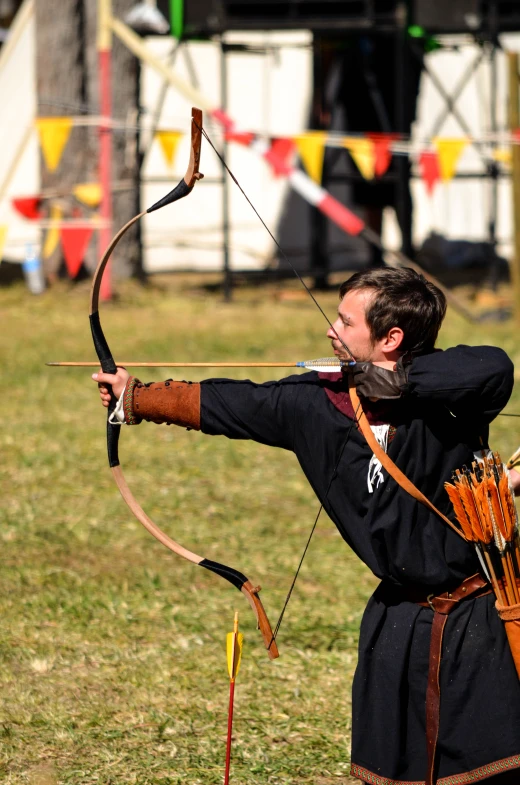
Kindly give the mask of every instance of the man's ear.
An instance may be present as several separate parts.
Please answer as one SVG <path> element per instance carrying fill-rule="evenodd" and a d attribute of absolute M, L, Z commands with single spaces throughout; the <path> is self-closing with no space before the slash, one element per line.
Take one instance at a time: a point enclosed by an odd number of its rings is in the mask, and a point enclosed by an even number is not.
<path fill-rule="evenodd" d="M 400 350 L 404 337 L 404 333 L 402 329 L 398 327 L 392 327 L 387 334 L 385 342 L 381 350 L 385 353 L 391 353 Z"/>

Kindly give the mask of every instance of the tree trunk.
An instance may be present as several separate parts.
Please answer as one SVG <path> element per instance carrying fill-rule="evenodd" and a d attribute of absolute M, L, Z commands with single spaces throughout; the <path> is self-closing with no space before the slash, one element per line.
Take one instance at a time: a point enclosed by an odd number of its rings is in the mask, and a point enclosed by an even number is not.
<path fill-rule="evenodd" d="M 92 0 L 36 0 L 37 102 L 39 116 L 100 115 L 98 55 L 96 45 L 97 27 L 97 4 Z M 117 39 L 113 38 L 112 61 L 112 115 L 115 122 L 128 125 L 114 129 L 112 136 L 113 233 L 139 211 L 139 164 L 137 143 L 139 64 Z M 53 173 L 48 173 L 42 160 L 42 188 L 69 192 L 74 185 L 85 182 L 99 182 L 99 137 L 96 127 L 74 127 L 58 167 Z M 114 254 L 112 269 L 115 279 L 142 275 L 141 233 L 138 225 L 128 232 Z M 91 271 L 102 252 L 96 237 L 91 243 L 85 263 Z M 136 0 L 113 0 L 113 14 L 121 19 Z M 89 212 L 70 195 L 63 198 L 64 211 L 70 215 L 79 207 L 84 215 Z M 49 259 L 46 272 L 52 276 L 61 260 L 59 251 Z"/>

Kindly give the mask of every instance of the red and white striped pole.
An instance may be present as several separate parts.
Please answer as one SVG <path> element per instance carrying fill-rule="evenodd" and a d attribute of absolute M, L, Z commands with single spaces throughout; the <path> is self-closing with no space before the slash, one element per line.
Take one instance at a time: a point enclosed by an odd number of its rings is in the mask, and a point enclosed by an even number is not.
<path fill-rule="evenodd" d="M 257 137 L 253 134 L 242 134 L 238 132 L 234 120 L 221 109 L 211 110 L 212 117 L 223 127 L 225 133 L 231 136 L 231 138 L 249 147 L 266 160 L 276 174 L 287 178 L 293 189 L 305 200 L 316 207 L 349 235 L 359 235 L 366 227 L 364 221 L 331 195 L 328 191 L 317 184 L 306 174 L 300 169 L 295 168 L 276 151 L 267 140 Z"/>
<path fill-rule="evenodd" d="M 101 188 L 101 210 L 102 225 L 99 231 L 99 257 L 110 244 L 112 237 L 112 186 L 111 182 L 112 144 L 111 116 L 112 110 L 111 79 L 111 58 L 112 40 L 111 21 L 112 15 L 111 0 L 98 0 L 98 19 L 97 38 L 99 81 L 99 94 L 101 119 L 99 129 L 99 176 Z M 100 296 L 102 300 L 106 301 L 112 298 L 110 261 L 105 269 L 100 288 Z"/>
<path fill-rule="evenodd" d="M 227 137 L 253 150 L 268 162 L 276 176 L 286 177 L 293 189 L 309 203 L 313 205 L 349 235 L 356 236 L 360 235 L 369 242 L 384 251 L 382 240 L 376 232 L 366 225 L 362 219 L 335 198 L 325 189 L 319 185 L 300 169 L 295 168 L 290 161 L 294 156 L 288 153 L 281 139 L 279 145 L 270 142 L 251 133 L 240 132 L 233 120 L 222 109 L 210 110 L 214 119 L 221 124 Z M 477 319 L 465 303 L 450 290 L 445 287 L 433 276 L 425 271 L 399 251 L 393 251 L 392 255 L 399 265 L 411 267 L 433 283 L 443 291 L 449 303 L 470 322 L 475 322 Z"/>

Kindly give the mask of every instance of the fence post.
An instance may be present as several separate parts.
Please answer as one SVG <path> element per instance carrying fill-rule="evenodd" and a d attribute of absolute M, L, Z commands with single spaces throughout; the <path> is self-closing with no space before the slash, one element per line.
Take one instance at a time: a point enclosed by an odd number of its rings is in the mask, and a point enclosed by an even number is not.
<path fill-rule="evenodd" d="M 511 266 L 511 273 L 514 290 L 514 305 L 513 309 L 515 321 L 520 324 L 520 140 L 518 133 L 520 126 L 519 79 L 519 55 L 515 52 L 508 52 L 509 106 L 508 117 L 509 127 L 512 137 L 512 194 L 514 249 Z"/>

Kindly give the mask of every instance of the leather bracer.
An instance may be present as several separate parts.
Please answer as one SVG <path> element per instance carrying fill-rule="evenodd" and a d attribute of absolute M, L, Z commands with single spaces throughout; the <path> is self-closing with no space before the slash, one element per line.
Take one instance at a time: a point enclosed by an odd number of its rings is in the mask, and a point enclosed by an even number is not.
<path fill-rule="evenodd" d="M 173 424 L 191 429 L 200 430 L 200 383 L 168 380 L 163 382 L 144 384 L 138 380 L 134 379 L 127 384 L 127 390 L 132 393 L 128 398 L 128 405 L 125 404 L 125 417 L 128 424 L 137 423 L 143 420 L 159 423 Z"/>

